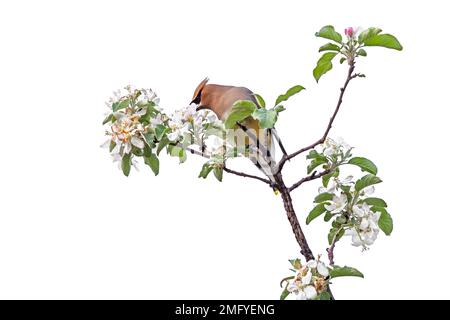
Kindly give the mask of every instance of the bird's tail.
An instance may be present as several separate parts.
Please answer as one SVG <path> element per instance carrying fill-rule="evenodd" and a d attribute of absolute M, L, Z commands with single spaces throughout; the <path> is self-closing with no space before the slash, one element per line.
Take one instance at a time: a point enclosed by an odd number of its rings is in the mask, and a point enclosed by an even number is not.
<path fill-rule="evenodd" d="M 249 149 L 249 158 L 255 165 L 271 182 L 275 184 L 275 177 L 276 161 L 274 155 L 275 150 L 273 142 L 273 134 L 271 130 L 265 129 L 255 133 L 244 129 L 250 141 L 248 145 Z"/>

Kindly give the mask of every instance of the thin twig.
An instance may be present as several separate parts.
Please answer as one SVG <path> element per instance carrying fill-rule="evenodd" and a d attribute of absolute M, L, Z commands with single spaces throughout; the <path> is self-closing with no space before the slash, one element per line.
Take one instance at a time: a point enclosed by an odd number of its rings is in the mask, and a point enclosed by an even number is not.
<path fill-rule="evenodd" d="M 320 139 L 306 147 L 302 148 L 295 152 L 287 156 L 283 156 L 278 165 L 277 173 L 281 172 L 284 165 L 287 161 L 308 150 L 312 149 L 318 145 L 324 143 L 332 127 L 334 121 L 337 115 L 339 110 L 342 103 L 344 94 L 348 85 L 351 80 L 358 76 L 358 74 L 353 74 L 354 69 L 355 67 L 354 62 L 351 62 L 348 72 L 346 80 L 343 87 L 340 89 L 340 93 L 336 108 L 332 116 L 329 121 L 328 125 L 323 135 Z"/>
<path fill-rule="evenodd" d="M 255 179 L 263 182 L 272 186 L 273 186 L 273 184 L 270 180 L 260 177 L 233 170 L 226 167 L 224 167 L 223 170 L 228 173 L 243 177 Z M 193 154 L 201 156 L 209 159 L 211 157 L 210 156 L 204 153 L 194 149 L 187 147 L 186 150 L 187 151 Z"/>
<path fill-rule="evenodd" d="M 209 159 L 211 157 L 203 152 L 201 152 L 197 150 L 187 147 L 186 150 L 187 151 L 193 154 L 195 154 Z M 182 147 L 181 144 L 178 144 L 178 146 Z"/>
<path fill-rule="evenodd" d="M 261 177 L 240 172 L 224 167 L 223 170 L 228 173 L 236 175 L 242 177 L 250 178 L 258 180 L 263 182 L 272 186 L 273 183 L 269 180 Z"/>
<path fill-rule="evenodd" d="M 330 247 L 326 249 L 326 250 L 328 254 L 329 263 L 332 267 L 334 264 L 334 251 L 336 243 L 337 236 L 336 235 Z"/>
<path fill-rule="evenodd" d="M 320 178 L 325 175 L 330 173 L 330 170 L 328 169 L 318 174 L 317 173 L 315 170 L 312 174 L 301 179 L 297 182 L 292 185 L 289 189 L 289 192 L 291 192 L 305 182 L 314 180 Z"/>

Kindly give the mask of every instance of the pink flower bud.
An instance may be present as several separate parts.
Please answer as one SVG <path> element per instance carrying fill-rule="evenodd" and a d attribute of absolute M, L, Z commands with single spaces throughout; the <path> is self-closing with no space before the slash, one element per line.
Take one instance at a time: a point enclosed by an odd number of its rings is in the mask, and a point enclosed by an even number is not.
<path fill-rule="evenodd" d="M 345 31 L 345 35 L 349 37 L 349 38 L 353 37 L 354 33 L 355 32 L 353 27 L 348 27 L 350 28 L 346 28 Z"/>

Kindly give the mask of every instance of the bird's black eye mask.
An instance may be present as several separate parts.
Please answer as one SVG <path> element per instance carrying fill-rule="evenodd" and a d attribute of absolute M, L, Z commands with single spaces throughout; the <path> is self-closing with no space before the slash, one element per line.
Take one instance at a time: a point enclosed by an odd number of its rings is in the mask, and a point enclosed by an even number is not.
<path fill-rule="evenodd" d="M 191 101 L 191 105 L 193 103 L 199 105 L 201 101 L 201 90 L 198 95 Z"/>

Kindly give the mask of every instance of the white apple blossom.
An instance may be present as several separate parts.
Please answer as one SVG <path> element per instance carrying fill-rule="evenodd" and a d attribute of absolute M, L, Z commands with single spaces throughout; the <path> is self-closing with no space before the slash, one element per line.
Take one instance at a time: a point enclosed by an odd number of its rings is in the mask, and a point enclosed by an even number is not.
<path fill-rule="evenodd" d="M 322 146 L 323 150 L 323 154 L 329 157 L 334 156 L 332 155 L 337 155 L 341 152 L 345 152 L 352 148 L 341 138 L 334 140 L 330 138 L 327 138 Z"/>
<path fill-rule="evenodd" d="M 118 169 L 121 170 L 121 168 L 122 156 L 118 153 L 113 153 L 112 156 L 113 163 L 117 163 Z M 132 166 L 136 169 L 135 170 L 139 171 L 138 162 L 134 159 L 132 157 L 131 162 Z"/>
<path fill-rule="evenodd" d="M 343 180 L 339 181 L 339 184 L 345 186 L 352 186 L 354 182 L 353 181 L 353 176 L 350 175 L 348 176 Z"/>
<path fill-rule="evenodd" d="M 302 290 L 300 291 L 299 291 L 295 293 L 296 295 L 296 300 L 307 300 L 307 297 L 304 291 Z"/>
<path fill-rule="evenodd" d="M 376 188 L 372 185 L 367 187 L 362 190 L 361 190 L 360 194 L 360 198 L 361 196 L 362 198 L 366 196 L 368 196 L 374 193 L 375 189 Z"/>
<path fill-rule="evenodd" d="M 317 292 L 314 286 L 309 285 L 304 288 L 303 291 L 305 293 L 306 297 L 307 300 L 311 300 L 317 297 Z"/>
<path fill-rule="evenodd" d="M 177 141 L 187 133 L 189 132 L 190 128 L 190 124 L 188 123 L 184 123 L 175 118 L 175 122 L 174 120 L 169 120 L 168 124 L 170 129 L 173 131 L 167 135 L 168 139 L 171 141 Z"/>
<path fill-rule="evenodd" d="M 155 117 L 150 120 L 150 123 L 152 127 L 157 127 L 155 126 L 159 125 L 163 124 L 163 115 L 160 113 L 158 113 Z"/>
<path fill-rule="evenodd" d="M 286 289 L 289 293 L 294 294 L 297 300 L 311 300 L 315 299 L 323 292 L 327 291 L 328 285 L 329 267 L 324 262 L 320 261 L 320 257 L 316 260 L 310 260 L 303 266 L 299 260 L 295 260 L 293 264 L 296 274 L 291 280 L 286 280 L 287 282 Z"/>
<path fill-rule="evenodd" d="M 363 205 L 355 205 L 352 207 L 352 211 L 356 217 L 361 218 L 368 216 L 371 211 L 370 210 L 370 206 L 365 203 L 361 204 Z"/>
<path fill-rule="evenodd" d="M 105 132 L 110 138 L 105 144 L 105 146 L 109 140 L 109 144 L 113 143 L 115 146 L 111 152 L 113 154 L 119 154 L 121 155 L 129 153 L 132 145 L 140 149 L 144 148 L 143 134 L 145 133 L 145 129 L 143 125 L 139 122 L 139 116 L 130 111 L 126 111 L 124 112 L 116 112 L 113 114 L 116 120 L 110 127 L 110 131 Z"/>
<path fill-rule="evenodd" d="M 324 187 L 320 187 L 318 191 L 319 191 L 320 195 L 322 193 L 332 193 L 332 194 L 336 192 L 337 190 L 337 185 L 336 181 L 338 181 L 334 178 L 333 178 L 328 182 L 328 186 L 326 188 Z"/>
<path fill-rule="evenodd" d="M 353 246 L 361 246 L 364 248 L 373 244 L 377 238 L 379 231 L 378 221 L 380 216 L 380 212 L 373 212 L 370 206 L 365 203 L 361 204 L 352 206 L 352 215 L 356 218 L 356 222 L 354 226 L 346 231 L 347 235 L 351 236 Z"/>
<path fill-rule="evenodd" d="M 327 204 L 325 204 L 325 209 L 330 212 L 333 213 L 338 213 L 342 211 L 346 208 L 347 204 L 347 197 L 345 193 L 338 191 L 333 196 L 331 203 Z"/>
<path fill-rule="evenodd" d="M 182 142 L 184 146 L 195 149 L 200 150 L 216 164 L 224 162 L 228 150 L 234 147 L 226 138 L 226 132 L 222 121 L 220 121 L 214 113 L 208 110 L 202 110 L 196 111 L 197 105 L 191 103 L 189 106 L 175 111 L 169 119 L 168 126 L 171 131 L 167 135 L 168 139 L 173 142 Z M 185 141 L 184 137 L 188 137 L 190 139 Z"/>
<path fill-rule="evenodd" d="M 146 134 L 154 135 L 156 125 L 160 124 L 164 124 L 166 116 L 160 112 L 160 108 L 156 105 L 160 102 L 157 96 L 151 89 L 137 89 L 131 86 L 123 88 L 114 92 L 112 97 L 106 102 L 107 106 L 111 109 L 104 121 L 108 127 L 106 131 L 108 139 L 101 147 L 109 147 L 113 162 L 118 162 L 120 167 L 124 170 L 121 163 L 124 159 L 131 165 L 137 169 L 136 155 L 143 155 L 144 149 L 148 143 L 146 139 Z M 130 157 L 124 158 L 125 155 Z"/>
<path fill-rule="evenodd" d="M 160 100 L 159 99 L 156 94 L 152 89 L 140 89 L 139 92 L 139 94 L 137 98 L 137 103 L 138 105 L 145 104 L 152 102 L 156 105 L 158 105 Z"/>

